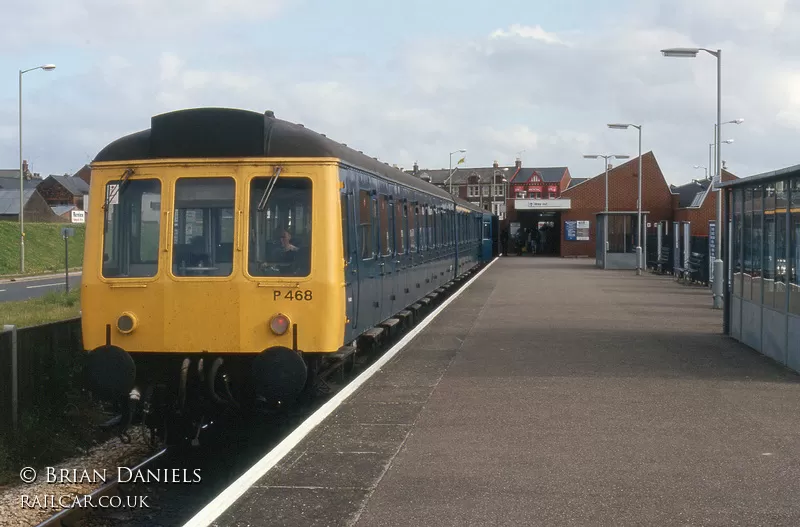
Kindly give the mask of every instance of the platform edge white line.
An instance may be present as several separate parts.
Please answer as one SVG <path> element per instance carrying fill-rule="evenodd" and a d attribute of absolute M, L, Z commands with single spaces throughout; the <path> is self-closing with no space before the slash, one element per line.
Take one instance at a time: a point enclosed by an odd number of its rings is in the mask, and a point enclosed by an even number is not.
<path fill-rule="evenodd" d="M 400 351 L 429 324 L 452 302 L 500 258 L 496 257 L 439 306 L 427 317 L 374 363 L 304 421 L 288 436 L 204 507 L 194 516 L 185 523 L 182 527 L 206 527 L 215 520 L 272 468 L 317 426 L 384 365 Z"/>

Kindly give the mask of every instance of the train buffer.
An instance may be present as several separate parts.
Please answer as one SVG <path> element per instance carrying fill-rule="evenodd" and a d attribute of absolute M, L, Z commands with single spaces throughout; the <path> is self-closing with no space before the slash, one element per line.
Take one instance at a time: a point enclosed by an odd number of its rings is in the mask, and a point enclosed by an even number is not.
<path fill-rule="evenodd" d="M 499 258 L 442 302 L 441 307 L 385 353 L 389 358 L 344 397 L 316 424 L 307 430 L 247 486 L 213 500 L 205 510 L 215 525 L 602 525 L 631 524 L 800 525 L 800 502 L 796 495 L 800 450 L 795 431 L 800 430 L 800 380 L 797 375 L 721 334 L 721 313 L 712 309 L 705 288 L 688 289 L 661 275 L 602 271 L 589 262 L 548 258 Z"/>

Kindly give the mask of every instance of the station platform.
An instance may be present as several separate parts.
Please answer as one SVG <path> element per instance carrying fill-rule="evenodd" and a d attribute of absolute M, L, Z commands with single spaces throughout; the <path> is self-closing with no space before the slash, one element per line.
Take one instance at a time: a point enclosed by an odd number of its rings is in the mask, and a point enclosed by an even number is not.
<path fill-rule="evenodd" d="M 721 312 L 712 310 L 709 289 L 678 284 L 670 277 L 598 270 L 589 260 L 502 257 L 496 261 L 390 361 L 211 523 L 217 526 L 268 525 L 309 526 L 636 525 L 800 525 L 800 376 L 722 334 Z"/>

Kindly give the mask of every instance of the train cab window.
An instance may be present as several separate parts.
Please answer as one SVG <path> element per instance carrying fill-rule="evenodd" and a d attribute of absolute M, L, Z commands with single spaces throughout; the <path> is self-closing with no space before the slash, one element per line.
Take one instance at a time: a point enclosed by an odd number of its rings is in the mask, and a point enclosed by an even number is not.
<path fill-rule="evenodd" d="M 361 258 L 366 260 L 373 258 L 373 235 L 371 214 L 372 200 L 368 190 L 360 190 L 359 195 L 359 243 Z"/>
<path fill-rule="evenodd" d="M 249 230 L 248 273 L 253 277 L 309 276 L 311 269 L 312 225 L 312 184 L 309 178 L 279 177 L 272 187 L 268 186 L 273 178 L 269 176 L 255 178 L 251 181 L 248 204 L 249 210 Z"/>
<path fill-rule="evenodd" d="M 399 198 L 395 203 L 395 232 L 396 254 L 403 254 L 406 252 L 405 231 L 407 219 L 405 213 L 405 207 Z"/>
<path fill-rule="evenodd" d="M 106 187 L 106 196 L 107 206 L 104 219 L 103 256 L 102 275 L 106 278 L 129 278 L 152 277 L 157 274 L 159 249 L 161 209 L 161 181 L 154 179 L 130 179 L 121 186 L 116 181 L 108 183 Z"/>
<path fill-rule="evenodd" d="M 173 225 L 172 270 L 173 275 L 183 277 L 197 277 L 230 276 L 232 272 L 234 229 L 235 183 L 233 178 L 224 177 L 214 178 L 181 178 L 176 181 Z"/>

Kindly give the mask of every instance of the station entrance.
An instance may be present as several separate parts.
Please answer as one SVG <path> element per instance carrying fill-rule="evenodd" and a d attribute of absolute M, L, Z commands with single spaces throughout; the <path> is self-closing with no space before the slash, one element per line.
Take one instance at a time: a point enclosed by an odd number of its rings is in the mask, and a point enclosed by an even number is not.
<path fill-rule="evenodd" d="M 510 242 L 509 253 L 530 256 L 560 256 L 561 230 L 561 211 L 536 211 L 518 211 L 516 221 L 510 224 Z"/>

